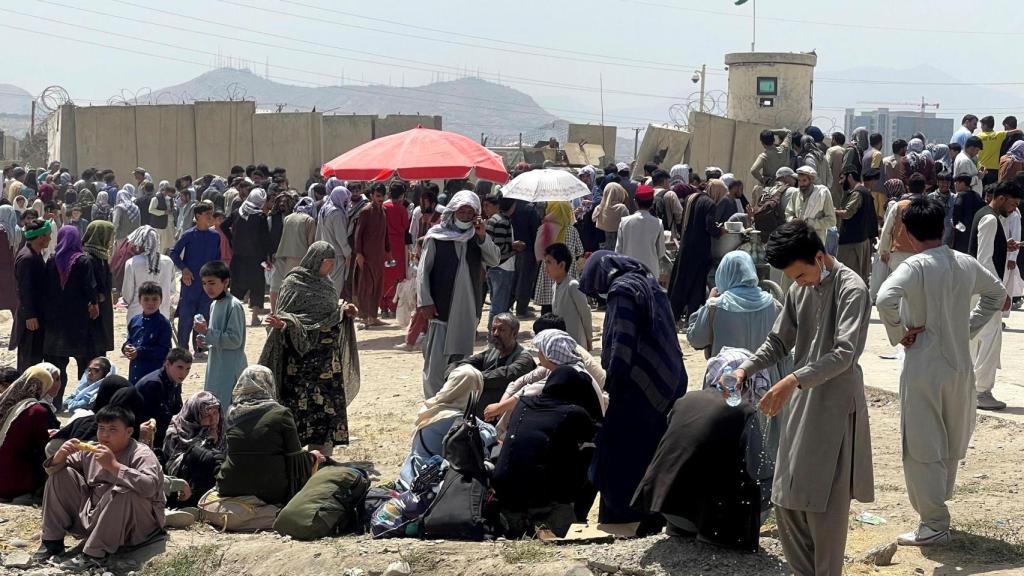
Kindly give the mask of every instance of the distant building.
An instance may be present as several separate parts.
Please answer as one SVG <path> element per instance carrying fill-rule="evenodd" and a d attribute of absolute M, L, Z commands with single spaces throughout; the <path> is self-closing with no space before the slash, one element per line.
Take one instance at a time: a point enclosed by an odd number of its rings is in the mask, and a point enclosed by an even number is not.
<path fill-rule="evenodd" d="M 946 143 L 955 129 L 955 120 L 951 118 L 939 118 L 932 112 L 892 111 L 887 108 L 858 112 L 852 108 L 846 108 L 844 130 L 847 135 L 851 134 L 855 128 L 863 126 L 871 132 L 881 133 L 885 137 L 883 151 L 887 153 L 891 150 L 890 144 L 897 139 L 909 140 L 914 133 L 921 132 L 926 136 L 929 142 Z"/>

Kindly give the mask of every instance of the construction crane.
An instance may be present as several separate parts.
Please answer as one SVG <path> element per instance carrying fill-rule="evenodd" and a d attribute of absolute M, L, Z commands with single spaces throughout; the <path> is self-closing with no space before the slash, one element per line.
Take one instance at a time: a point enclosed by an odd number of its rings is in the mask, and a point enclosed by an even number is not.
<path fill-rule="evenodd" d="M 858 104 L 865 104 L 891 106 L 912 106 L 919 107 L 920 114 L 923 118 L 926 108 L 932 107 L 938 110 L 940 106 L 940 103 L 932 103 L 926 102 L 925 97 L 922 96 L 920 102 L 888 102 L 866 101 L 858 101 Z"/>

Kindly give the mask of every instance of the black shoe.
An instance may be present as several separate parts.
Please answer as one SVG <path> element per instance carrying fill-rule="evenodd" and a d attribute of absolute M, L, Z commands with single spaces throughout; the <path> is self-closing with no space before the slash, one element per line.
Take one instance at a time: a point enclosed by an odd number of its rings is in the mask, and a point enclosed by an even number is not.
<path fill-rule="evenodd" d="M 32 560 L 35 562 L 44 562 L 55 556 L 60 556 L 64 554 L 66 550 L 65 545 L 63 540 L 55 541 L 46 541 L 44 540 L 37 551 L 32 556 Z"/>
<path fill-rule="evenodd" d="M 70 573 L 81 573 L 105 569 L 105 563 L 103 558 L 96 558 L 83 553 L 81 553 L 61 563 L 59 567 L 60 569 Z"/>

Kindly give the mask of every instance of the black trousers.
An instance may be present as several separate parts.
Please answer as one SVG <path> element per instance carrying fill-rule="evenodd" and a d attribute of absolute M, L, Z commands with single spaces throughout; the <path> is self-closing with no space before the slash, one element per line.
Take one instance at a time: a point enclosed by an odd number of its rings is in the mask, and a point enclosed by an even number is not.
<path fill-rule="evenodd" d="M 60 387 L 58 392 L 54 399 L 53 405 L 59 410 L 63 402 L 63 398 L 68 379 L 67 368 L 71 357 L 67 356 L 59 356 L 44 354 L 43 361 L 54 364 L 60 371 Z M 77 368 L 76 382 L 81 379 L 92 359 L 89 355 L 75 357 Z"/>
<path fill-rule="evenodd" d="M 529 305 L 534 295 L 539 268 L 531 249 L 516 254 L 515 271 L 515 285 L 514 292 L 515 314 L 524 315 L 529 309 Z"/>

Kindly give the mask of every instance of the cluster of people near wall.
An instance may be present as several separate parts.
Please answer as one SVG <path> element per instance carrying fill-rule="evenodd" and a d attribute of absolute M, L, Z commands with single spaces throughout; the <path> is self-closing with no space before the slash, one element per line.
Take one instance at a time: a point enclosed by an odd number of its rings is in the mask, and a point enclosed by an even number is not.
<path fill-rule="evenodd" d="M 203 519 L 226 529 L 271 529 L 305 538 L 363 529 L 382 536 L 470 538 L 565 533 L 597 504 L 600 528 L 625 537 L 667 532 L 741 550 L 757 550 L 760 526 L 774 505 L 785 556 L 797 574 L 841 574 L 850 501 L 873 499 L 870 438 L 860 359 L 873 304 L 905 361 L 902 395 L 945 398 L 904 411 L 904 464 L 910 502 L 921 517 L 920 527 L 899 537 L 903 545 L 933 545 L 950 540 L 947 500 L 973 428 L 974 409 L 1004 407 L 991 394 L 999 359 L 1000 315 L 1024 289 L 1018 271 L 1024 140 L 1008 118 L 996 133 L 988 116 L 975 136 L 970 116 L 949 144 L 931 145 L 922 135 L 892 144 L 893 156 L 881 155 L 881 137 L 864 129 L 827 138 L 817 129 L 764 131 L 749 194 L 741 180 L 712 166 L 701 179 L 687 165 L 582 167 L 578 176 L 592 192 L 583 198 L 534 204 L 502 197 L 500 185 L 469 181 L 362 183 L 313 177 L 302 194 L 291 190 L 284 171 L 235 166 L 229 179 L 211 175 L 155 185 L 143 168 L 123 187 L 111 171 L 87 170 L 78 181 L 56 164 L 46 171 L 5 170 L 5 199 L 0 200 L 0 272 L 5 306 L 16 313 L 11 345 L 18 365 L 0 372 L 0 499 L 43 503 L 42 560 L 65 554 L 65 536 L 83 539 L 84 547 L 61 565 L 70 571 L 100 568 L 111 554 L 162 538 L 163 530 Z M 334 447 L 349 444 L 347 408 L 361 387 L 356 329 L 370 330 L 394 319 L 405 332 L 400 351 L 422 350 L 422 395 L 409 454 L 395 480 L 371 489 L 365 472 L 335 462 Z M 679 333 L 709 358 L 701 390 L 688 393 Z M 336 515 L 317 532 L 305 518 L 328 498 Z M 267 329 L 259 359 L 246 355 L 247 326 Z M 203 390 L 184 397 L 181 382 L 204 360 Z M 532 354 L 520 342 L 520 320 L 532 320 Z M 126 310 L 127 334 L 114 334 L 113 315 Z M 127 375 L 118 374 L 111 359 L 115 350 L 129 361 Z M 1007 149 L 996 161 L 978 153 L 1001 144 Z M 67 388 L 69 360 L 78 367 L 76 388 Z M 475 353 L 481 322 L 488 346 Z"/>

